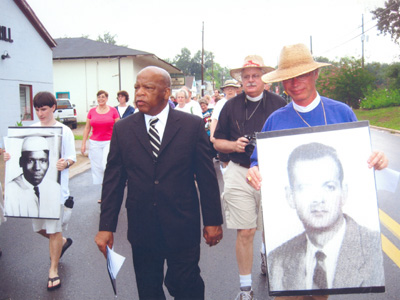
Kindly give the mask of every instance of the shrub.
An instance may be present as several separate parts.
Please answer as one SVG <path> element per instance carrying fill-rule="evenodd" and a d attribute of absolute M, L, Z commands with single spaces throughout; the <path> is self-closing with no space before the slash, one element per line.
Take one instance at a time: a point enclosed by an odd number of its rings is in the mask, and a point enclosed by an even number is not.
<path fill-rule="evenodd" d="M 366 93 L 359 106 L 364 109 L 374 109 L 395 106 L 400 106 L 400 90 L 392 90 L 384 88 L 380 89 L 376 89 L 368 88 Z"/>

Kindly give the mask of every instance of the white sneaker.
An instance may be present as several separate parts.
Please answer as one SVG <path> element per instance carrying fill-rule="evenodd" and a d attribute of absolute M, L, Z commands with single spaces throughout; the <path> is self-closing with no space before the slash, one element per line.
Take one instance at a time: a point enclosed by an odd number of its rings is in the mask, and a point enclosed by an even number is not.
<path fill-rule="evenodd" d="M 255 300 L 253 291 L 251 290 L 249 291 L 240 291 L 235 299 L 236 300 Z"/>
<path fill-rule="evenodd" d="M 264 253 L 260 253 L 261 255 L 261 274 L 266 275 L 267 273 L 267 265 L 266 254 Z"/>

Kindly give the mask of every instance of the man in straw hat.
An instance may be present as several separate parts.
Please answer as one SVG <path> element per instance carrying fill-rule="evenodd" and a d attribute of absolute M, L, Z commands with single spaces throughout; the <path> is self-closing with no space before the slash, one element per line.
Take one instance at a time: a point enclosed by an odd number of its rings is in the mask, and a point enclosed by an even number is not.
<path fill-rule="evenodd" d="M 262 75 L 271 72 L 273 68 L 265 66 L 262 58 L 257 55 L 246 56 L 242 67 L 230 71 L 231 77 L 243 83 L 244 92 L 228 101 L 223 108 L 219 117 L 217 128 L 214 134 L 215 139 L 214 146 L 217 151 L 229 154 L 230 160 L 224 175 L 224 186 L 223 199 L 225 206 L 227 228 L 237 229 L 236 256 L 239 269 L 241 291 L 239 293 L 237 299 L 253 299 L 252 282 L 251 275 L 253 260 L 253 241 L 256 230 L 262 230 L 262 216 L 260 204 L 260 192 L 253 189 L 245 183 L 244 179 L 250 164 L 251 148 L 246 154 L 246 147 L 249 143 L 249 139 L 256 132 L 260 131 L 265 121 L 271 113 L 285 105 L 285 101 L 279 96 L 264 90 L 264 84 L 261 79 Z"/>
<path fill-rule="evenodd" d="M 319 68 L 330 65 L 326 63 L 315 62 L 310 52 L 304 44 L 297 44 L 295 45 L 285 46 L 281 52 L 278 69 L 263 76 L 262 79 L 265 83 L 282 81 L 285 91 L 292 97 L 293 101 L 283 108 L 276 111 L 270 116 L 263 127 L 262 131 L 271 131 L 304 127 L 318 126 L 339 123 L 352 122 L 357 121 L 356 117 L 350 107 L 343 103 L 319 95 L 316 89 L 316 83 L 319 73 Z M 246 177 L 246 182 L 256 190 L 260 190 L 262 179 L 258 168 L 257 149 L 255 149 L 251 158 L 251 167 L 248 171 Z M 388 166 L 388 160 L 383 152 L 378 151 L 374 151 L 369 158 L 367 162 L 370 168 L 374 167 L 376 170 L 380 170 Z M 296 297 L 279 297 L 275 299 L 325 299 L 329 296 L 298 296 Z M 332 281 L 328 286 L 332 286 Z"/>

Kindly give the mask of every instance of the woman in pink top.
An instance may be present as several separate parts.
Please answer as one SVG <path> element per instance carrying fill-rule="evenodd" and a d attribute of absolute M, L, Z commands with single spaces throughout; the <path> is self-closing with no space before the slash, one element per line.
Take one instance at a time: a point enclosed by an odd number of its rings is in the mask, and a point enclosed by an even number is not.
<path fill-rule="evenodd" d="M 93 180 L 93 184 L 102 184 L 104 172 L 112 134 L 113 127 L 116 121 L 120 120 L 118 112 L 115 108 L 107 105 L 108 97 L 108 93 L 101 89 L 97 94 L 97 98 L 98 106 L 89 110 L 83 136 L 81 151 L 82 155 L 84 155 L 86 150 L 86 141 L 89 137 L 89 133 L 92 131 L 89 141 L 89 158 L 91 163 L 91 167 Z M 97 202 L 101 203 L 101 199 Z"/>

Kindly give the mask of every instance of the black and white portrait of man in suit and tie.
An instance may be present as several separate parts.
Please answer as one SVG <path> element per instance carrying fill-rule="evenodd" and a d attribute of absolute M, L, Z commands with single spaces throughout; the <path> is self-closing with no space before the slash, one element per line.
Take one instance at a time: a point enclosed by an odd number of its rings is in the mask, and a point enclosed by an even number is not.
<path fill-rule="evenodd" d="M 270 295 L 279 296 L 384 292 L 384 274 L 374 170 L 368 167 L 367 161 L 372 151 L 368 122 L 357 122 L 342 124 L 271 132 L 258 134 L 257 139 L 259 166 L 262 178 L 262 200 Z"/>
<path fill-rule="evenodd" d="M 8 130 L 8 137 L 5 138 L 5 149 L 11 156 L 10 160 L 6 162 L 5 187 L 5 215 L 8 217 L 16 217 L 50 219 L 60 219 L 60 198 L 61 192 L 60 181 L 60 177 L 56 167 L 56 163 L 61 154 L 61 145 L 62 127 L 10 127 Z"/>

